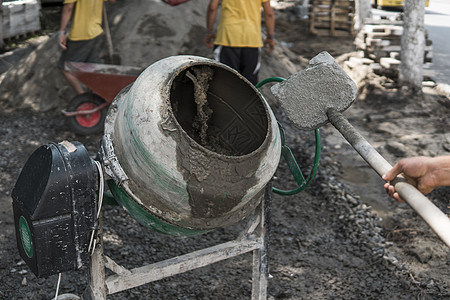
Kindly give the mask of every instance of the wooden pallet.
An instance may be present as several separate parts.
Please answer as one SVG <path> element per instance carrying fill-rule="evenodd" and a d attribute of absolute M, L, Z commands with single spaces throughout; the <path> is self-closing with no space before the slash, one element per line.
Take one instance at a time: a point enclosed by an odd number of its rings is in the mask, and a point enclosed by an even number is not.
<path fill-rule="evenodd" d="M 334 36 L 353 35 L 354 31 L 353 29 L 354 21 L 353 23 L 354 11 L 354 0 L 315 0 L 311 2 L 310 13 L 310 32 L 316 35 L 329 35 Z"/>
<path fill-rule="evenodd" d="M 355 43 L 358 49 L 362 50 L 365 56 L 379 63 L 384 69 L 397 69 L 401 58 L 401 40 L 403 32 L 403 26 L 402 22 L 397 20 L 390 22 L 388 20 L 374 21 L 373 23 L 365 24 L 361 31 L 355 39 Z M 428 33 L 425 31 L 425 39 L 426 43 L 424 57 L 424 63 L 431 62 L 432 60 L 432 41 L 428 39 Z"/>
<path fill-rule="evenodd" d="M 40 1 L 36 0 L 21 0 L 19 1 L 10 1 L 12 2 L 3 1 L 2 10 L 2 19 L 3 37 L 4 39 L 13 38 L 25 35 L 32 32 L 36 32 L 41 29 L 39 17 L 40 7 Z"/>

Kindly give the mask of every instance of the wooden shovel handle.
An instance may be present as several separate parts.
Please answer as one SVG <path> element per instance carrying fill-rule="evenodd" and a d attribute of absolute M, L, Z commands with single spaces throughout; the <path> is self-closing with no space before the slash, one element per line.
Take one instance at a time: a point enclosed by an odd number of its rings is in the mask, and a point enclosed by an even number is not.
<path fill-rule="evenodd" d="M 426 197 L 412 185 L 406 182 L 404 178 L 399 176 L 391 183 L 400 196 L 414 209 L 442 240 L 450 248 L 450 219 Z M 393 167 L 365 140 L 365 139 L 348 121 L 341 113 L 333 109 L 327 110 L 328 119 L 332 124 L 343 136 L 369 165 L 381 176 L 382 176 Z"/>
<path fill-rule="evenodd" d="M 109 57 L 112 63 L 113 55 L 113 46 L 112 41 L 108 19 L 105 5 L 103 5 L 103 13 L 104 29 L 105 31 L 108 48 L 108 51 Z"/>

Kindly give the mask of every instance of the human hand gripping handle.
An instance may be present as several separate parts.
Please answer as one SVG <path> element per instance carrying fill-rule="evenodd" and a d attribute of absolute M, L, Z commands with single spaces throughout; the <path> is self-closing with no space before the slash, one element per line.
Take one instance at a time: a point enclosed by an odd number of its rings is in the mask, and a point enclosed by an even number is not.
<path fill-rule="evenodd" d="M 209 32 L 208 32 L 205 39 L 205 43 L 208 48 L 213 48 L 214 46 L 214 41 L 216 37 L 215 33 L 211 31 Z"/>
<path fill-rule="evenodd" d="M 390 173 L 392 166 L 364 139 L 339 112 L 332 109 L 327 112 L 328 117 L 330 121 L 361 156 L 378 174 L 384 178 L 389 178 L 396 177 L 389 182 L 398 194 L 400 198 L 405 200 L 422 218 L 434 231 L 449 248 L 450 246 L 450 218 L 437 207 L 415 187 L 409 183 L 403 177 L 394 175 L 398 170 L 398 166 Z M 425 183 L 422 187 L 429 188 L 429 183 Z"/>
<path fill-rule="evenodd" d="M 61 21 L 58 33 L 58 45 L 64 50 L 68 49 L 66 44 L 67 42 L 67 37 L 65 33 L 67 27 L 70 21 L 74 7 L 75 3 L 73 2 L 71 3 L 65 3 L 62 10 L 61 17 Z"/>
<path fill-rule="evenodd" d="M 269 34 L 264 41 L 264 45 L 267 49 L 267 52 L 270 53 L 273 51 L 274 47 L 274 45 L 273 36 L 269 36 Z"/>
<path fill-rule="evenodd" d="M 383 175 L 383 179 L 388 182 L 384 186 L 389 196 L 399 201 L 403 202 L 403 200 L 395 190 L 394 186 L 390 184 L 390 181 L 400 174 L 405 178 L 407 182 L 416 187 L 421 193 L 426 194 L 430 193 L 434 188 L 440 185 L 444 185 L 439 181 L 439 177 L 436 171 L 443 165 L 438 162 L 446 158 L 416 157 L 410 157 L 412 158 L 403 159 L 396 163 L 393 168 Z M 446 159 L 450 160 L 450 157 Z"/>
<path fill-rule="evenodd" d="M 58 45 L 64 50 L 68 49 L 67 48 L 66 43 L 67 41 L 65 31 L 58 31 Z"/>

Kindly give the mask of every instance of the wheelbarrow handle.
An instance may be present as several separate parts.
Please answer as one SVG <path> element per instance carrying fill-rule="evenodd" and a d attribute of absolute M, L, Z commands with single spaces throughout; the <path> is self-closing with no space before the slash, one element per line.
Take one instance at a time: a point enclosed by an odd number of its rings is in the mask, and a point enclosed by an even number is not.
<path fill-rule="evenodd" d="M 423 219 L 434 231 L 449 248 L 450 246 L 450 219 L 426 197 L 412 185 L 406 182 L 403 177 L 398 176 L 395 180 L 390 183 L 394 186 L 396 191 Z M 381 176 L 391 169 L 392 167 L 364 138 L 348 121 L 342 114 L 333 109 L 327 110 L 328 119 L 332 124 L 343 136 L 370 166 Z"/>

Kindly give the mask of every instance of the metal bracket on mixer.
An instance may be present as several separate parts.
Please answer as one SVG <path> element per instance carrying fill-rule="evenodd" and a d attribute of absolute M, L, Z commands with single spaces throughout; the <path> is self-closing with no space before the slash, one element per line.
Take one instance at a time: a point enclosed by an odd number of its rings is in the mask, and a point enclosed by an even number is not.
<path fill-rule="evenodd" d="M 271 183 L 266 186 L 264 199 L 248 220 L 247 225 L 238 237 L 234 240 L 158 262 L 129 270 L 119 265 L 103 253 L 103 242 L 98 243 L 91 260 L 91 283 L 84 293 L 87 299 L 106 299 L 107 295 L 123 291 L 191 270 L 202 267 L 233 257 L 253 251 L 252 300 L 267 299 L 268 261 L 267 257 L 269 208 L 271 197 Z M 116 274 L 106 277 L 105 275 L 105 267 Z M 99 238 L 102 239 L 102 228 L 100 223 Z"/>

